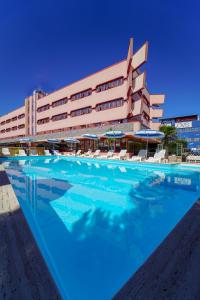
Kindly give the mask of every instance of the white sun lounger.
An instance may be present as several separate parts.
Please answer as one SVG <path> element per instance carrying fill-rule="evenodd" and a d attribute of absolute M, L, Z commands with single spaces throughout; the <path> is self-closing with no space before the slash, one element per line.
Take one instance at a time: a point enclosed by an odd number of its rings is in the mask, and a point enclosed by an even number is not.
<path fill-rule="evenodd" d="M 107 154 L 99 156 L 100 159 L 108 159 L 112 157 L 114 153 L 114 152 L 115 151 L 111 150 L 107 152 Z"/>
<path fill-rule="evenodd" d="M 94 158 L 99 156 L 100 154 L 100 150 L 98 150 L 100 149 L 96 150 L 93 154 L 89 155 L 89 157 Z"/>
<path fill-rule="evenodd" d="M 19 152 L 17 156 L 27 156 L 27 155 L 24 150 L 25 149 L 19 149 Z"/>
<path fill-rule="evenodd" d="M 51 154 L 49 150 L 44 150 L 44 155 L 47 156 L 51 156 Z"/>
<path fill-rule="evenodd" d="M 121 150 L 119 154 L 120 155 L 116 155 L 111 158 L 113 159 L 117 159 L 122 160 L 126 158 L 126 156 L 127 150 L 125 149 L 123 150 Z"/>
<path fill-rule="evenodd" d="M 86 157 L 91 155 L 92 153 L 91 149 L 90 151 L 89 149 L 88 151 L 80 156 L 85 157 Z"/>
<path fill-rule="evenodd" d="M 8 148 L 2 148 L 2 152 L 3 156 L 10 156 L 10 152 Z"/>
<path fill-rule="evenodd" d="M 62 154 L 57 150 L 53 150 L 53 154 L 57 156 L 61 156 Z"/>
<path fill-rule="evenodd" d="M 35 149 L 31 149 L 29 155 L 32 156 L 38 156 L 37 150 Z"/>
<path fill-rule="evenodd" d="M 79 150 L 73 155 L 76 156 L 80 156 L 81 155 L 81 151 L 83 150 Z"/>
<path fill-rule="evenodd" d="M 157 163 L 155 162 L 161 163 L 162 159 L 166 158 L 165 157 L 166 150 L 161 150 L 159 151 L 154 154 L 154 157 L 150 157 L 146 160 L 144 161 L 146 162 L 150 162 Z"/>
<path fill-rule="evenodd" d="M 82 150 L 78 150 L 77 152 L 71 152 L 64 155 L 66 156 L 81 156 L 81 154 Z"/>
<path fill-rule="evenodd" d="M 129 159 L 127 160 L 130 161 L 141 161 L 146 158 L 147 154 L 147 150 L 143 149 L 141 149 L 138 154 L 139 155 L 133 156 Z"/>

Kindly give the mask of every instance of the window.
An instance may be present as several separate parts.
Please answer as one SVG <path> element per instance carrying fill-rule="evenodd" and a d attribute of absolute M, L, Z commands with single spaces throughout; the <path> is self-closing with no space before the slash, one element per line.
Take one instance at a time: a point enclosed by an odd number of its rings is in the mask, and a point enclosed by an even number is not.
<path fill-rule="evenodd" d="M 2 120 L 1 125 L 5 125 L 5 121 L 3 121 Z"/>
<path fill-rule="evenodd" d="M 141 99 L 141 95 L 138 93 L 136 93 L 132 95 L 132 100 L 133 102 L 137 101 Z"/>
<path fill-rule="evenodd" d="M 44 118 L 37 121 L 38 126 L 39 125 L 43 124 L 48 123 L 50 119 L 49 118 L 49 117 L 45 118 Z"/>
<path fill-rule="evenodd" d="M 200 132 L 200 127 L 192 127 L 194 128 L 191 127 L 189 128 L 177 128 L 177 130 L 179 133 L 184 132 L 196 132 L 194 131 L 199 132 Z"/>
<path fill-rule="evenodd" d="M 52 102 L 52 107 L 55 107 L 66 104 L 68 102 L 68 98 L 65 98 Z"/>
<path fill-rule="evenodd" d="M 146 100 L 148 99 L 143 98 L 144 103 L 148 106 L 146 107 L 150 107 L 150 103 Z"/>
<path fill-rule="evenodd" d="M 12 121 L 16 121 L 17 120 L 17 116 L 15 117 L 14 118 L 13 116 Z"/>
<path fill-rule="evenodd" d="M 18 119 L 21 119 L 25 117 L 25 114 L 20 114 L 18 117 Z"/>
<path fill-rule="evenodd" d="M 96 109 L 96 111 L 100 111 L 114 108 L 118 107 L 123 106 L 124 102 L 124 99 L 122 98 L 118 98 L 120 99 L 116 99 L 103 103 L 97 104 Z"/>
<path fill-rule="evenodd" d="M 96 92 L 101 92 L 109 89 L 112 88 L 116 87 L 123 84 L 124 80 L 123 77 L 121 77 L 116 79 L 115 79 L 106 83 L 104 83 L 100 85 L 99 84 L 96 88 Z"/>
<path fill-rule="evenodd" d="M 7 119 L 6 122 L 6 123 L 10 123 L 11 121 L 11 119 Z"/>
<path fill-rule="evenodd" d="M 22 124 L 18 126 L 18 129 L 22 129 L 26 127 L 24 126 L 26 125 Z"/>
<path fill-rule="evenodd" d="M 58 121 L 64 119 L 66 119 L 68 117 L 68 113 L 63 113 L 58 115 L 52 116 L 52 121 Z"/>
<path fill-rule="evenodd" d="M 4 129 L 0 131 L 2 132 L 0 133 L 5 133 L 5 129 Z"/>
<path fill-rule="evenodd" d="M 48 104 L 45 105 L 40 107 L 38 109 L 37 107 L 37 111 L 38 113 L 48 110 L 50 107 L 50 105 Z"/>
<path fill-rule="evenodd" d="M 6 131 L 6 132 L 10 132 L 11 130 L 11 128 L 7 128 Z"/>
<path fill-rule="evenodd" d="M 86 90 L 75 94 L 70 97 L 71 100 L 77 100 L 88 96 L 92 94 L 92 89 L 88 89 Z"/>
<path fill-rule="evenodd" d="M 150 119 L 149 115 L 147 113 L 143 111 L 142 115 L 145 120 L 149 121 Z"/>
<path fill-rule="evenodd" d="M 17 126 L 13 126 L 15 127 L 12 127 L 12 131 L 13 131 L 17 130 Z"/>
<path fill-rule="evenodd" d="M 200 138 L 194 138 L 194 140 L 193 138 L 194 142 L 200 142 Z"/>
<path fill-rule="evenodd" d="M 92 107 L 86 107 L 84 108 L 72 111 L 71 113 L 71 117 L 80 116 L 86 114 L 88 114 L 92 112 Z"/>

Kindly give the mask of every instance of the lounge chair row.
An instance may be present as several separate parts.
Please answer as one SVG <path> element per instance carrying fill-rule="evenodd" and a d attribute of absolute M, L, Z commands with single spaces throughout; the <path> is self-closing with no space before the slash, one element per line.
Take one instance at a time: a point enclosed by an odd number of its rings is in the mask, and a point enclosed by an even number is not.
<path fill-rule="evenodd" d="M 81 150 L 78 150 L 76 154 L 73 154 L 76 156 L 93 158 L 106 159 L 116 159 L 122 160 L 126 159 L 129 161 L 133 161 L 137 162 L 141 161 L 152 162 L 158 162 L 160 163 L 165 157 L 166 150 L 161 150 L 155 153 L 154 157 L 150 157 L 147 159 L 146 160 L 147 154 L 147 150 L 141 149 L 143 150 L 140 150 L 137 156 L 133 156 L 129 159 L 127 159 L 127 150 L 121 150 L 117 156 L 116 154 L 115 156 L 114 151 L 108 151 L 108 153 L 104 155 L 100 155 L 100 150 L 96 150 L 93 154 L 91 150 L 83 154 L 81 154 Z"/>
<path fill-rule="evenodd" d="M 11 154 L 8 148 L 2 148 L 2 152 L 3 156 L 11 156 Z M 27 156 L 26 152 L 22 149 L 19 149 L 18 154 L 15 156 Z"/>
<path fill-rule="evenodd" d="M 167 150 L 163 150 L 157 151 L 154 155 L 154 157 L 149 157 L 147 160 L 147 150 L 143 149 L 141 149 L 137 155 L 127 159 L 127 155 L 127 150 L 121 150 L 117 156 L 112 150 L 111 150 L 107 152 L 108 153 L 102 155 L 99 149 L 94 152 L 90 150 L 83 154 L 81 154 L 82 150 L 78 150 L 75 154 L 67 154 L 67 156 L 75 156 L 86 157 L 104 159 L 114 159 L 125 160 L 126 158 L 128 161 L 139 162 L 143 161 L 148 162 L 158 162 L 158 163 L 162 162 L 165 157 L 166 151 Z M 193 162 L 197 163 L 200 162 L 200 155 L 188 155 L 186 159 L 187 162 Z M 2 148 L 2 152 L 3 156 L 10 156 L 11 154 L 8 148 Z M 19 149 L 17 156 L 27 156 L 27 155 L 24 149 Z M 29 155 L 34 156 L 38 156 L 37 150 L 35 149 L 30 149 L 30 151 Z M 48 150 L 44 150 L 44 155 L 47 156 L 52 156 L 51 152 L 47 149 Z M 53 150 L 53 154 L 56 155 L 62 155 L 59 151 L 55 150 Z"/>
<path fill-rule="evenodd" d="M 11 154 L 8 148 L 2 148 L 2 152 L 3 156 L 11 156 Z M 14 156 L 27 156 L 27 155 L 24 149 L 19 149 L 18 152 L 19 153 Z M 37 150 L 35 149 L 31 149 L 29 155 L 34 156 L 38 156 Z M 47 156 L 52 155 L 49 150 L 44 150 L 44 155 Z M 55 151 L 54 155 L 61 155 L 58 151 L 54 150 Z"/>

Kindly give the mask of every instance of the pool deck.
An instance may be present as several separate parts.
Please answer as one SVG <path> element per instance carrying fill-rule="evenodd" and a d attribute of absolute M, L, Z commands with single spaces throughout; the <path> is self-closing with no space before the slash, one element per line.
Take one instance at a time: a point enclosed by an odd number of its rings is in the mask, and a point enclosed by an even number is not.
<path fill-rule="evenodd" d="M 128 282 L 124 286 L 112 300 L 200 300 L 200 200 L 198 200 L 183 218 L 155 251 Z"/>
<path fill-rule="evenodd" d="M 1 164 L 0 165 L 0 299 L 3 300 L 34 300 L 61 299 L 61 298 L 53 281 L 45 263 L 36 244 L 31 232 L 27 224 L 9 180 Z"/>

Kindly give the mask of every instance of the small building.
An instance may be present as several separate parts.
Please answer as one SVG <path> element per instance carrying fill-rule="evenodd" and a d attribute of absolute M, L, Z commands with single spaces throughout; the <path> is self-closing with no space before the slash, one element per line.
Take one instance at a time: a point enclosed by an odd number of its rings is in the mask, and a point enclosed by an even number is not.
<path fill-rule="evenodd" d="M 195 115 L 177 116 L 178 117 L 165 118 L 161 119 L 161 124 L 171 126 L 175 126 L 177 131 L 178 136 L 179 138 L 187 141 L 187 147 L 192 151 L 196 151 L 200 150 L 200 119 L 199 117 L 196 113 Z"/>

